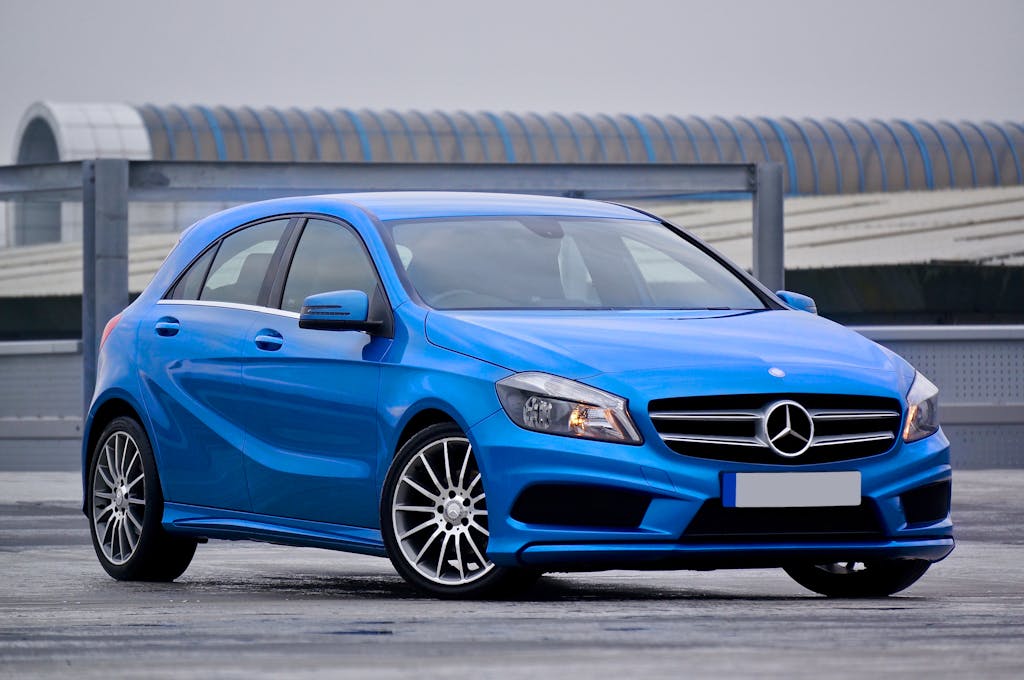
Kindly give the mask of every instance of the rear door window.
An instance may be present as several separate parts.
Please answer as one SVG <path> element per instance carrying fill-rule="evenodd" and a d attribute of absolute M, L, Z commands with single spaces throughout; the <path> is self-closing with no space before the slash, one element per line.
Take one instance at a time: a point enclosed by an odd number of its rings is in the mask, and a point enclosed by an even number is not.
<path fill-rule="evenodd" d="M 287 218 L 257 224 L 231 234 L 224 239 L 218 250 L 200 294 L 200 300 L 256 305 L 259 304 L 261 290 L 274 253 L 289 221 Z"/>

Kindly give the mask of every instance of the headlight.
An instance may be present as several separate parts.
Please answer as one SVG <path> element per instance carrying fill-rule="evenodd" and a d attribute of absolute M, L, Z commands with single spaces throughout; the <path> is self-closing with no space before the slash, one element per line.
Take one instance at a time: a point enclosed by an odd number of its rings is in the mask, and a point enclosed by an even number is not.
<path fill-rule="evenodd" d="M 641 439 L 627 412 L 625 399 L 571 380 L 539 372 L 527 372 L 513 375 L 496 383 L 497 394 L 504 409 L 512 421 L 525 429 L 557 435 L 615 442 L 640 443 Z"/>
<path fill-rule="evenodd" d="M 917 372 L 913 383 L 907 395 L 908 413 L 905 427 L 903 433 L 903 439 L 907 442 L 917 441 L 932 434 L 939 429 L 938 414 L 938 388 L 921 373 Z"/>

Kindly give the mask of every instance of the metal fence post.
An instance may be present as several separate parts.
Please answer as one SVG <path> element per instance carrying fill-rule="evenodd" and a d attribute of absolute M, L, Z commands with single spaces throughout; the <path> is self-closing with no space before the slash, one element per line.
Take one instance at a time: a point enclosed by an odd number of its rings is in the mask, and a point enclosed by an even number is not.
<path fill-rule="evenodd" d="M 753 203 L 753 275 L 767 287 L 774 291 L 784 289 L 784 240 L 783 217 L 783 179 L 781 163 L 758 163 L 755 168 Z"/>
<path fill-rule="evenodd" d="M 128 209 L 129 161 L 125 159 L 97 159 L 82 162 L 83 206 L 83 272 L 82 327 L 83 388 L 84 413 L 88 408 L 96 382 L 96 363 L 100 337 L 107 321 L 128 305 Z"/>

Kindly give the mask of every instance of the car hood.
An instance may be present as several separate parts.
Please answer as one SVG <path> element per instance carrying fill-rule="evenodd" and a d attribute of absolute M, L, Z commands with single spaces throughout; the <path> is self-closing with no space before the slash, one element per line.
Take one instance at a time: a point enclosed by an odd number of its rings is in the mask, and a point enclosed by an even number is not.
<path fill-rule="evenodd" d="M 538 370 L 579 380 L 600 374 L 642 373 L 653 376 L 664 371 L 707 370 L 739 376 L 754 369 L 761 375 L 774 366 L 788 373 L 812 373 L 819 376 L 859 374 L 865 372 L 905 372 L 897 356 L 864 337 L 826 319 L 805 312 L 784 310 L 746 311 L 555 311 L 488 311 L 430 312 L 425 325 L 430 343 L 516 371 Z"/>

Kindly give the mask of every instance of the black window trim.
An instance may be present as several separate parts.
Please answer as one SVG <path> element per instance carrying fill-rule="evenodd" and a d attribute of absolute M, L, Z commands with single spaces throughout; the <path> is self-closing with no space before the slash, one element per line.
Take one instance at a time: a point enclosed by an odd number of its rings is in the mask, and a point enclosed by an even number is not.
<path fill-rule="evenodd" d="M 362 235 L 351 223 L 337 216 L 319 213 L 297 213 L 293 217 L 292 231 L 281 241 L 286 244 L 277 265 L 277 269 L 268 288 L 268 297 L 264 306 L 282 312 L 283 293 L 298 245 L 307 225 L 310 220 L 319 220 L 333 223 L 350 232 L 360 245 L 376 279 L 376 287 L 370 300 L 368 316 L 370 320 L 377 320 L 381 322 L 381 329 L 372 334 L 388 338 L 394 338 L 394 320 L 392 307 L 376 262 L 369 250 Z"/>
<path fill-rule="evenodd" d="M 191 268 L 209 252 L 214 249 L 213 255 L 204 273 L 199 289 L 201 295 L 220 247 L 227 238 L 242 230 L 268 222 L 288 220 L 269 263 L 258 297 L 256 307 L 267 307 L 266 301 L 269 290 L 268 281 L 270 273 L 276 271 L 276 265 L 280 262 L 280 258 L 284 251 L 281 245 L 287 242 L 299 219 L 295 214 L 287 213 L 262 217 L 238 226 L 222 234 L 192 259 L 179 273 L 161 297 L 161 301 L 180 302 L 191 301 L 173 297 L 177 287 L 186 274 L 190 272 Z"/>

